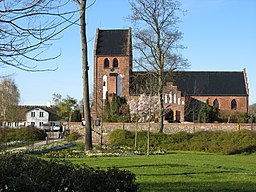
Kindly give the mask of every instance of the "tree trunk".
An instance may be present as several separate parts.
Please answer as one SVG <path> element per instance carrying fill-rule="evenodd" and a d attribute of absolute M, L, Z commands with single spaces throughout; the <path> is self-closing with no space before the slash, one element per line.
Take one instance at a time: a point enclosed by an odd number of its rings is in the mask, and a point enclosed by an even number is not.
<path fill-rule="evenodd" d="M 159 31 L 158 40 L 158 52 L 160 56 L 159 55 L 158 62 L 159 67 L 158 76 L 158 88 L 159 110 L 159 133 L 163 133 L 164 129 L 164 112 L 163 95 L 164 77 L 164 61 L 162 52 L 161 48 L 160 43 L 159 44 L 161 38 L 160 37 L 160 33 Z"/>
<path fill-rule="evenodd" d="M 163 97 L 162 95 L 164 94 L 160 93 L 158 94 L 159 104 L 159 120 L 158 118 L 159 122 L 158 121 L 159 125 L 159 133 L 163 133 L 164 129 L 164 111 L 163 100 L 162 96 Z"/>
<path fill-rule="evenodd" d="M 88 55 L 87 46 L 86 27 L 86 21 L 85 17 L 86 7 L 86 0 L 82 0 L 80 4 L 80 30 L 82 49 L 82 65 L 83 91 L 83 100 L 85 128 L 85 150 L 92 150 L 92 139 L 91 120 L 90 110 L 89 99 L 89 83 L 88 72 L 89 68 L 88 64 L 88 60 L 87 53 Z"/>

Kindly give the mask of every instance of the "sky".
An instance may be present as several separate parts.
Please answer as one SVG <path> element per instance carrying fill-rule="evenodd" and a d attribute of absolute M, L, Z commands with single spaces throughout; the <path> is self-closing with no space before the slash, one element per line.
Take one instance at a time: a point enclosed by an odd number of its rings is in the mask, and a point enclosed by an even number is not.
<path fill-rule="evenodd" d="M 249 104 L 256 104 L 256 92 L 255 88 L 256 84 L 256 21 L 256 0 L 179 0 L 182 4 L 182 9 L 186 11 L 185 15 L 180 17 L 181 21 L 178 25 L 180 30 L 183 34 L 183 38 L 181 42 L 186 48 L 182 52 L 183 57 L 187 59 L 191 66 L 186 70 L 195 71 L 242 71 L 245 67 L 249 84 Z M 48 61 L 45 65 L 53 68 L 57 67 L 57 71 L 47 72 L 38 72 L 34 73 L 17 70 L 13 68 L 2 68 L 2 74 L 13 73 L 12 77 L 15 81 L 19 89 L 21 97 L 20 105 L 46 105 L 52 98 L 54 93 L 62 94 L 63 99 L 68 95 L 74 98 L 79 102 L 82 98 L 82 74 L 80 32 L 78 26 L 73 26 L 64 32 L 61 39 L 55 41 L 49 52 L 54 51 L 61 52 L 61 56 L 55 60 Z M 89 68 L 90 87 L 92 92 L 93 82 L 93 53 L 96 29 L 125 29 L 129 27 L 133 27 L 132 23 L 126 19 L 131 12 L 128 0 L 96 0 L 96 3 L 87 10 L 87 28 L 88 46 Z"/>

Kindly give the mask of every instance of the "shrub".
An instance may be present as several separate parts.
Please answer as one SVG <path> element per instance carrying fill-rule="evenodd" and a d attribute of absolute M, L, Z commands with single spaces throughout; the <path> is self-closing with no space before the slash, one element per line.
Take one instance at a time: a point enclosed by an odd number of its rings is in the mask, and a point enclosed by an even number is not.
<path fill-rule="evenodd" d="M 216 120 L 217 114 L 218 114 L 218 110 L 215 108 L 211 106 L 207 103 L 204 103 L 201 108 L 198 115 L 198 121 L 203 123 L 214 122 L 212 121 Z"/>
<path fill-rule="evenodd" d="M 32 192 L 49 191 L 84 191 L 91 192 L 96 191 L 101 192 L 106 191 L 110 192 L 123 191 L 138 191 L 138 184 L 135 183 L 135 175 L 127 171 L 122 171 L 115 168 L 110 168 L 106 170 L 93 169 L 85 165 L 76 165 L 63 160 L 47 161 L 41 159 L 22 156 L 5 156 L 0 158 L 0 191 L 28 191 Z"/>
<path fill-rule="evenodd" d="M 241 113 L 238 117 L 238 123 L 248 123 L 248 122 L 250 118 L 251 117 L 247 114 L 249 113 Z"/>
<path fill-rule="evenodd" d="M 74 141 L 78 140 L 81 136 L 78 132 L 73 132 L 71 133 L 67 136 L 69 141 Z"/>
<path fill-rule="evenodd" d="M 44 130 L 37 129 L 37 128 L 28 127 L 26 128 L 17 128 L 19 129 L 9 128 L 1 129 L 1 137 L 0 135 L 1 141 L 9 142 L 12 141 L 29 141 L 44 140 L 46 136 L 46 134 Z"/>
<path fill-rule="evenodd" d="M 110 139 L 111 146 L 126 146 L 133 147 L 134 143 L 134 133 L 131 132 L 126 130 L 115 130 L 111 132 L 109 136 L 109 141 Z"/>
<path fill-rule="evenodd" d="M 19 137 L 19 140 L 26 141 L 32 141 L 41 140 L 45 140 L 45 139 L 47 135 L 44 130 L 39 129 L 31 127 L 26 127 L 28 128 L 21 128 L 16 130 L 18 135 L 21 135 L 17 137 Z"/>

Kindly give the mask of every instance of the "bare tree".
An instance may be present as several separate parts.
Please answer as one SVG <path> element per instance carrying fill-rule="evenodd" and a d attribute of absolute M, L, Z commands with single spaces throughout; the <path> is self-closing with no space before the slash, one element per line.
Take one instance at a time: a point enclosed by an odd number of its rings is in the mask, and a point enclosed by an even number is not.
<path fill-rule="evenodd" d="M 52 44 L 52 41 L 60 38 L 59 34 L 78 20 L 74 17 L 77 10 L 73 10 L 67 13 L 67 8 L 68 4 L 71 0 L 58 1 L 52 0 L 4 0 L 0 2 L 0 64 L 3 66 L 10 66 L 27 71 L 46 71 L 53 70 L 57 67 L 50 69 L 45 67 L 41 68 L 37 66 L 39 62 L 47 61 L 58 57 L 61 53 L 56 53 L 56 55 L 49 56 L 49 51 L 47 56 L 43 55 Z M 33 64 L 30 63 L 34 60 Z"/>
<path fill-rule="evenodd" d="M 13 79 L 9 78 L 6 78 L 2 80 L 0 84 L 0 108 L 3 125 L 8 121 L 8 122 L 12 122 L 17 114 L 16 115 L 17 110 L 16 108 L 19 102 L 20 98 L 20 94 L 18 88 Z"/>
<path fill-rule="evenodd" d="M 86 24 L 85 13 L 87 8 L 86 5 L 87 0 L 65 0 L 61 1 L 51 0 L 6 0 L 2 1 L 0 0 L 0 63 L 27 71 L 40 71 L 55 70 L 53 69 L 38 69 L 38 65 L 27 65 L 27 61 L 35 61 L 36 63 L 45 61 L 56 58 L 60 54 L 51 56 L 44 57 L 43 54 L 51 45 L 51 41 L 60 38 L 61 31 L 62 32 L 69 27 L 79 22 L 82 46 L 83 89 L 84 116 L 86 123 L 86 136 L 85 140 L 86 144 L 86 150 L 92 149 L 92 146 L 90 112 L 89 97 L 88 74 L 87 41 L 86 38 Z M 71 10 L 71 2 L 75 2 L 79 5 L 79 9 L 75 9 Z M 79 17 L 77 17 L 77 12 L 79 12 Z"/>
<path fill-rule="evenodd" d="M 130 0 L 130 3 L 133 14 L 129 18 L 134 24 L 134 32 L 135 42 L 134 46 L 137 51 L 139 56 L 135 59 L 135 65 L 146 71 L 150 72 L 154 76 L 157 87 L 156 91 L 158 96 L 159 102 L 158 110 L 159 122 L 160 127 L 159 132 L 163 132 L 163 118 L 164 114 L 163 97 L 163 87 L 169 73 L 165 73 L 185 68 L 189 65 L 182 57 L 179 50 L 185 48 L 179 44 L 179 41 L 182 37 L 182 33 L 178 29 L 177 24 L 180 18 L 175 14 L 179 12 L 183 13 L 180 7 L 181 5 L 178 1 L 168 0 Z"/>
<path fill-rule="evenodd" d="M 86 4 L 87 4 L 87 0 L 73 0 L 79 5 L 80 11 L 80 32 L 82 48 L 82 58 L 83 86 L 83 101 L 84 111 L 85 131 L 85 150 L 91 150 L 92 148 L 92 138 L 91 121 L 90 104 L 89 99 L 90 101 L 89 88 L 89 79 L 88 74 L 89 70 L 88 59 L 87 41 L 86 28 L 86 9 L 88 8 Z M 90 6 L 94 4 L 93 2 Z"/>

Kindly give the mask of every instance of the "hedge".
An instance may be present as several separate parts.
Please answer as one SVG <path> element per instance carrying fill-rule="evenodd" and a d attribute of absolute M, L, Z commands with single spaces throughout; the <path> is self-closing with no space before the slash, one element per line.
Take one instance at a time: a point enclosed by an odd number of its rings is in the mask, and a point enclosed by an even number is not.
<path fill-rule="evenodd" d="M 138 185 L 135 181 L 135 175 L 127 171 L 119 170 L 115 168 L 110 168 L 106 170 L 94 169 L 84 165 L 76 165 L 63 160 L 48 161 L 33 157 L 19 156 L 4 156 L 0 158 L 0 191 L 15 191 L 38 192 L 72 191 L 79 192 L 104 192 L 102 191 L 114 192 L 118 191 L 122 192 L 129 191 L 133 192 L 138 190 Z"/>
<path fill-rule="evenodd" d="M 220 131 L 206 131 L 191 133 L 182 132 L 178 133 L 172 134 L 150 133 L 150 149 L 152 152 L 161 150 L 166 151 L 176 150 L 197 151 L 212 152 L 228 154 L 247 153 L 252 153 L 256 151 L 256 131 L 243 130 L 241 131 L 230 132 Z M 147 148 L 147 131 L 138 132 L 137 141 L 137 147 L 138 148 L 134 149 L 134 143 L 135 136 L 134 132 L 123 130 L 116 130 L 111 132 L 109 137 L 110 141 L 112 147 L 120 147 L 126 146 L 135 150 L 139 150 L 145 153 Z"/>
<path fill-rule="evenodd" d="M 46 134 L 44 130 L 39 129 L 30 127 L 25 127 L 27 128 L 1 128 L 0 131 L 0 141 L 2 142 L 19 141 L 32 141 L 41 140 L 45 140 L 46 136 Z"/>

